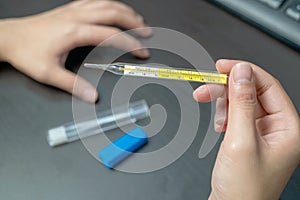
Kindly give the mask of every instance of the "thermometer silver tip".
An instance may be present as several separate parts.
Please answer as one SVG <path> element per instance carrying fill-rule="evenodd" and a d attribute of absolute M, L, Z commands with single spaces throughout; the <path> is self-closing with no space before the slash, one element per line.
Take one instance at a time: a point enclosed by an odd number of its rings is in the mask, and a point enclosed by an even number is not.
<path fill-rule="evenodd" d="M 110 65 L 104 64 L 96 64 L 88 63 L 84 63 L 84 65 L 83 66 L 87 68 L 91 68 L 98 69 L 106 70 L 109 66 Z"/>

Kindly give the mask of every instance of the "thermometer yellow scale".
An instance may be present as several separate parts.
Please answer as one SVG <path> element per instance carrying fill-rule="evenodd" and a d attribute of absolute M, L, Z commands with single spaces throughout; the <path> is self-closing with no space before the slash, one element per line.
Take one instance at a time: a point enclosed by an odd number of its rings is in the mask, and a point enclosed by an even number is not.
<path fill-rule="evenodd" d="M 202 72 L 194 70 L 178 69 L 155 67 L 142 66 L 134 64 L 120 63 L 111 64 L 107 65 L 101 64 L 95 64 L 85 63 L 83 67 L 90 68 L 95 68 L 105 70 L 118 75 L 133 76 L 141 77 L 158 78 L 164 79 L 179 80 L 210 83 L 223 84 L 227 84 L 228 75 L 224 74 L 221 74 L 213 72 L 206 72 L 202 71 Z"/>

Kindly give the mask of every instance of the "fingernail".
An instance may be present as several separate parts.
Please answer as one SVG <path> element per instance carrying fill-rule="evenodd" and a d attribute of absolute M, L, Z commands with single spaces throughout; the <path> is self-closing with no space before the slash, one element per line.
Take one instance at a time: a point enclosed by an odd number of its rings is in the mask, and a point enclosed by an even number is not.
<path fill-rule="evenodd" d="M 83 94 L 83 98 L 85 101 L 92 102 L 92 103 L 96 101 L 98 99 L 98 95 L 96 90 L 92 89 L 88 88 L 90 89 L 85 89 Z"/>
<path fill-rule="evenodd" d="M 216 126 L 222 126 L 225 120 L 224 118 L 219 118 L 221 119 L 217 119 L 215 123 Z"/>
<path fill-rule="evenodd" d="M 136 29 L 136 31 L 140 36 L 145 37 L 149 37 L 153 35 L 153 32 L 151 28 L 146 25 L 144 27 Z"/>
<path fill-rule="evenodd" d="M 205 93 L 207 89 L 207 86 L 205 85 L 201 85 L 201 86 L 197 88 L 194 92 L 194 93 L 201 94 Z"/>
<path fill-rule="evenodd" d="M 253 75 L 252 69 L 249 63 L 239 63 L 234 67 L 233 72 L 233 78 L 234 82 L 238 83 L 242 83 L 251 82 L 252 78 L 252 73 Z"/>
<path fill-rule="evenodd" d="M 144 18 L 140 15 L 138 14 L 137 16 L 138 20 L 143 22 L 144 20 Z"/>
<path fill-rule="evenodd" d="M 152 36 L 153 34 L 153 32 L 151 28 L 146 25 L 147 26 L 142 29 L 144 33 L 145 36 L 148 37 Z"/>
<path fill-rule="evenodd" d="M 205 85 L 203 85 L 199 87 L 193 92 L 193 96 L 195 97 L 202 94 L 206 92 L 207 88 L 207 86 Z"/>
<path fill-rule="evenodd" d="M 215 131 L 218 132 L 222 132 L 222 131 L 225 126 L 225 118 L 221 119 L 216 120 L 215 124 L 214 122 Z"/>
<path fill-rule="evenodd" d="M 228 59 L 218 59 L 217 62 L 222 62 L 220 63 L 228 61 Z"/>
<path fill-rule="evenodd" d="M 150 52 L 146 49 L 140 49 L 139 51 L 142 57 L 149 57 L 150 56 Z"/>
<path fill-rule="evenodd" d="M 221 132 L 223 126 L 222 122 L 223 123 L 221 120 L 217 120 L 214 124 L 215 130 L 217 132 Z"/>
<path fill-rule="evenodd" d="M 224 65 L 224 63 L 228 62 L 228 59 L 218 59 L 216 63 L 216 68 L 219 72 L 219 68 L 223 65 Z"/>
<path fill-rule="evenodd" d="M 215 125 L 215 127 L 214 127 L 216 132 L 221 132 L 222 131 L 222 127 L 219 125 Z"/>

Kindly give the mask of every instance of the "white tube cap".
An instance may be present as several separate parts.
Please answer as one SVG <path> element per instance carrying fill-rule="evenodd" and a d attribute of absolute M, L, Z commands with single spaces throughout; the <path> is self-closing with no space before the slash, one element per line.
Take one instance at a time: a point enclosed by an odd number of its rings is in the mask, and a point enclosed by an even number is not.
<path fill-rule="evenodd" d="M 63 126 L 59 126 L 61 127 L 58 127 L 48 130 L 47 138 L 48 144 L 52 147 L 62 144 L 67 143 L 68 141 L 67 135 Z"/>

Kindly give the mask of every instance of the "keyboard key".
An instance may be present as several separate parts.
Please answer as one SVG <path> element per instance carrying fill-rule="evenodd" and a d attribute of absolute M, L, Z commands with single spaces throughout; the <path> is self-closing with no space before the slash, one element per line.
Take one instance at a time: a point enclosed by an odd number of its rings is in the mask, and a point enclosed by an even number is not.
<path fill-rule="evenodd" d="M 274 9 L 278 9 L 284 2 L 286 0 L 258 0 L 261 2 L 268 5 L 270 7 Z"/>
<path fill-rule="evenodd" d="M 288 8 L 286 11 L 286 14 L 290 17 L 298 21 L 300 21 L 300 2 L 293 4 L 289 7 Z"/>

